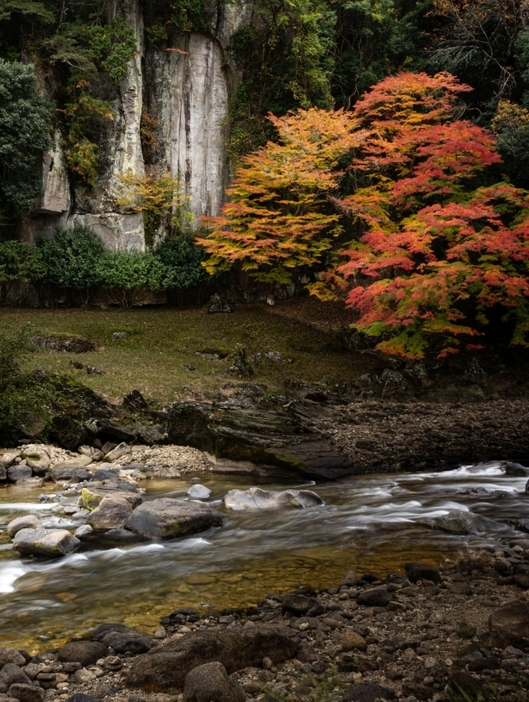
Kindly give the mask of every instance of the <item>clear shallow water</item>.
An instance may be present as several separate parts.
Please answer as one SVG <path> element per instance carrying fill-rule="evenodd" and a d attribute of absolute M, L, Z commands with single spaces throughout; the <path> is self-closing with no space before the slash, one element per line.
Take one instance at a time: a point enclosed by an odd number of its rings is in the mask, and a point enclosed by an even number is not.
<path fill-rule="evenodd" d="M 114 619 L 153 632 L 161 617 L 182 606 L 193 606 L 199 609 L 249 605 L 270 592 L 282 593 L 305 584 L 320 589 L 337 585 L 346 569 L 383 575 L 413 560 L 439 566 L 457 560 L 470 545 L 494 545 L 498 539 L 516 533 L 506 525 L 479 536 L 453 536 L 418 525 L 420 518 L 440 516 L 452 510 L 470 510 L 496 520 L 529 518 L 529 499 L 522 495 L 527 479 L 505 476 L 498 464 L 491 463 L 439 473 L 352 476 L 339 482 L 318 485 L 260 480 L 261 486 L 273 488 L 304 487 L 315 490 L 325 501 L 325 505 L 302 510 L 287 509 L 237 513 L 223 509 L 221 498 L 228 489 L 249 487 L 257 482 L 248 476 L 231 479 L 212 475 L 202 480 L 214 491 L 209 501 L 224 513 L 223 527 L 168 542 L 113 545 L 98 544 L 54 562 L 22 559 L 11 550 L 8 543 L 0 544 L 0 642 L 25 646 L 30 650 L 48 649 L 96 624 Z M 53 488 L 33 490 L 12 486 L 0 488 L 0 529 L 20 514 L 35 513 L 47 526 L 75 527 L 77 522 L 56 512 L 57 503 L 38 503 L 38 495 Z M 163 496 L 184 496 L 190 483 L 186 481 L 148 482 L 147 499 Z"/>

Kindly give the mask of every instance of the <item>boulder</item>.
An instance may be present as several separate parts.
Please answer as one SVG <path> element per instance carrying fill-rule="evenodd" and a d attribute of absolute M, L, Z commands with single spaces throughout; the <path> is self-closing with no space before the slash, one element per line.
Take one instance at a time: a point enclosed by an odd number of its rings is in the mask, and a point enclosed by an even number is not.
<path fill-rule="evenodd" d="M 246 695 L 240 686 L 229 678 L 225 667 L 220 662 L 215 661 L 198 666 L 186 675 L 185 679 L 183 697 L 183 702 L 245 702 Z"/>
<path fill-rule="evenodd" d="M 288 612 L 296 616 L 301 616 L 305 615 L 310 616 L 318 616 L 324 613 L 324 607 L 316 597 L 309 597 L 305 595 L 297 593 L 289 593 L 283 597 L 281 603 L 282 612 L 284 613 Z"/>
<path fill-rule="evenodd" d="M 68 643 L 59 650 L 58 655 L 59 662 L 76 662 L 85 667 L 95 664 L 98 659 L 103 658 L 108 655 L 108 650 L 107 646 L 100 642 L 94 641 L 79 640 Z"/>
<path fill-rule="evenodd" d="M 14 464 L 7 469 L 8 480 L 12 482 L 16 482 L 20 480 L 24 480 L 32 477 L 32 469 L 28 465 Z"/>
<path fill-rule="evenodd" d="M 220 514 L 203 504 L 176 499 L 166 498 L 160 498 L 142 504 L 131 513 L 125 524 L 126 528 L 147 537 L 154 538 L 173 538 L 184 534 L 202 531 L 214 526 L 220 526 L 222 520 Z"/>
<path fill-rule="evenodd" d="M 168 419 L 168 441 L 177 445 L 192 446 L 221 458 L 227 458 L 236 461 L 249 461 L 256 464 L 267 464 L 329 479 L 336 479 L 352 472 L 352 463 L 331 442 L 310 426 L 301 415 L 292 410 L 271 411 L 241 406 L 214 406 L 192 402 L 180 402 L 173 405 Z"/>
<path fill-rule="evenodd" d="M 122 442 L 113 449 L 106 454 L 103 460 L 111 463 L 123 456 L 131 453 L 131 448 L 127 443 Z"/>
<path fill-rule="evenodd" d="M 224 498 L 224 502 L 225 506 L 231 509 L 240 511 L 244 510 L 267 509 L 277 508 L 287 506 L 291 506 L 299 508 L 305 508 L 323 504 L 323 500 L 314 492 L 307 490 L 298 490 L 292 489 L 281 491 L 269 491 L 256 487 L 252 487 L 245 491 L 235 489 L 228 492 Z"/>
<path fill-rule="evenodd" d="M 86 428 L 78 421 L 66 413 L 55 416 L 51 422 L 50 431 L 50 438 L 56 443 L 66 449 L 72 451 L 76 450 L 78 446 L 84 444 L 88 436 Z"/>
<path fill-rule="evenodd" d="M 7 663 L 0 672 L 0 692 L 6 693 L 12 685 L 18 683 L 29 685 L 31 682 L 29 678 L 18 665 L 11 663 Z"/>
<path fill-rule="evenodd" d="M 150 653 L 138 656 L 132 662 L 127 682 L 130 687 L 139 687 L 155 692 L 173 688 L 182 689 L 187 674 L 200 665 L 214 661 L 221 662 L 229 674 L 249 666 L 261 667 L 264 658 L 268 657 L 274 665 L 294 657 L 298 648 L 297 637 L 291 629 L 283 625 L 261 625 L 250 628 L 228 629 L 221 631 L 198 631 L 185 635 L 180 639 L 154 649 Z"/>
<path fill-rule="evenodd" d="M 12 539 L 21 529 L 37 529 L 41 527 L 41 523 L 40 522 L 35 515 L 26 515 L 14 519 L 8 523 L 7 528 L 8 534 Z"/>
<path fill-rule="evenodd" d="M 26 460 L 27 464 L 32 470 L 33 474 L 41 476 L 46 474 L 50 464 L 50 461 L 49 457 L 43 448 L 40 445 L 32 444 L 24 447 L 21 457 Z"/>
<path fill-rule="evenodd" d="M 212 493 L 212 490 L 201 484 L 196 484 L 192 486 L 187 490 L 187 494 L 190 498 L 197 499 L 205 499 L 209 498 Z"/>
<path fill-rule="evenodd" d="M 116 654 L 129 654 L 136 655 L 145 653 L 151 650 L 152 644 L 152 638 L 148 635 L 133 631 L 133 633 L 112 631 L 106 634 L 103 638 L 103 642 L 114 650 Z"/>
<path fill-rule="evenodd" d="M 373 588 L 375 589 L 366 590 L 360 593 L 356 600 L 359 605 L 385 607 L 392 601 L 392 595 L 384 588 Z"/>
<path fill-rule="evenodd" d="M 430 581 L 436 583 L 441 583 L 441 575 L 439 569 L 423 565 L 421 564 L 411 563 L 405 565 L 406 574 L 411 583 L 417 583 L 421 579 Z"/>
<path fill-rule="evenodd" d="M 119 495 L 112 495 L 104 497 L 97 507 L 90 513 L 87 519 L 87 524 L 97 531 L 102 531 L 119 528 L 123 527 L 128 517 L 132 511 L 132 506 L 131 501 Z"/>
<path fill-rule="evenodd" d="M 17 551 L 22 555 L 31 555 L 41 557 L 50 557 L 54 558 L 63 556 L 73 552 L 79 547 L 80 541 L 68 531 L 63 529 L 55 530 L 48 530 L 43 528 L 33 529 L 26 528 L 21 530 L 17 533 L 13 542 L 13 549 Z"/>
<path fill-rule="evenodd" d="M 63 468 L 55 467 L 51 472 L 51 477 L 54 482 L 68 481 L 77 483 L 90 480 L 93 475 L 91 471 L 85 468 L 76 469 L 71 467 Z"/>
<path fill-rule="evenodd" d="M 525 467 L 518 463 L 509 462 L 504 465 L 505 474 L 510 476 L 517 477 L 529 477 L 529 468 Z"/>
<path fill-rule="evenodd" d="M 79 539 L 83 539 L 88 537 L 89 536 L 93 533 L 93 529 L 90 525 L 86 524 L 84 524 L 77 528 L 74 533 L 74 536 Z"/>
<path fill-rule="evenodd" d="M 474 513 L 460 510 L 453 510 L 442 516 L 431 518 L 420 519 L 417 523 L 427 527 L 444 531 L 455 534 L 476 534 L 488 531 L 501 529 L 501 525 L 495 521 Z"/>
<path fill-rule="evenodd" d="M 130 502 L 132 508 L 134 508 L 142 502 L 142 498 L 138 493 L 130 491 L 113 490 L 113 488 L 105 487 L 101 484 L 89 483 L 88 486 L 83 488 L 81 492 L 81 496 L 79 502 L 79 506 L 86 509 L 93 510 L 102 502 L 105 497 L 122 498 Z"/>
<path fill-rule="evenodd" d="M 522 600 L 515 600 L 492 612 L 489 618 L 489 631 L 484 638 L 484 642 L 486 646 L 503 648 L 509 645 L 518 646 L 529 646 L 529 602 Z"/>
<path fill-rule="evenodd" d="M 0 463 L 6 468 L 12 465 L 15 461 L 15 460 L 21 456 L 21 450 L 11 450 L 3 453 L 0 457 Z"/>
<path fill-rule="evenodd" d="M 26 660 L 22 654 L 16 649 L 12 647 L 0 647 L 0 669 L 8 663 L 14 664 L 18 666 L 26 666 Z"/>

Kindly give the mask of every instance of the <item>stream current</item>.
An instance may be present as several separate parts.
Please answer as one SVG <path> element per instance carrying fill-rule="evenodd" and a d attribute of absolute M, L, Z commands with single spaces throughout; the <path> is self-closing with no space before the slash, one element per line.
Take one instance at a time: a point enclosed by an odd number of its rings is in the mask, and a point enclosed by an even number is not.
<path fill-rule="evenodd" d="M 41 561 L 19 557 L 6 542 L 0 546 L 0 644 L 22 646 L 31 652 L 50 649 L 104 621 L 119 621 L 152 633 L 159 625 L 161 618 L 179 607 L 194 607 L 200 611 L 251 605 L 269 593 L 281 594 L 304 585 L 322 590 L 337 585 L 348 568 L 384 576 L 389 572 L 402 571 L 405 563 L 416 561 L 436 566 L 447 566 L 464 556 L 468 548 L 479 546 L 493 549 L 500 539 L 520 534 L 504 523 L 478 535 L 454 535 L 420 526 L 419 520 L 443 515 L 453 510 L 468 510 L 497 521 L 529 518 L 529 499 L 523 494 L 527 478 L 506 477 L 498 463 L 488 463 L 442 472 L 351 476 L 337 482 L 318 484 L 259 479 L 249 476 L 230 477 L 214 475 L 201 476 L 201 482 L 214 491 L 208 502 L 223 511 L 223 527 L 169 541 L 114 545 L 101 540 L 57 561 Z M 224 508 L 221 499 L 230 488 L 244 489 L 257 484 L 266 489 L 301 487 L 315 490 L 326 504 L 302 510 L 291 508 L 236 513 Z M 47 483 L 47 487 L 35 490 L 13 485 L 0 488 L 0 529 L 17 516 L 34 513 L 47 527 L 76 528 L 80 523 L 59 513 L 57 501 L 41 502 L 39 496 L 58 487 Z M 145 500 L 160 497 L 185 497 L 189 480 L 151 481 L 141 484 L 146 487 Z"/>

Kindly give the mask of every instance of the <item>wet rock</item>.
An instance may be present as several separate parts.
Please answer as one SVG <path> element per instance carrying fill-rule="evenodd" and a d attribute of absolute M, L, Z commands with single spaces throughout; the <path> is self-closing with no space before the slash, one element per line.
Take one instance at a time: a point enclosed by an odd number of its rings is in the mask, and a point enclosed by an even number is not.
<path fill-rule="evenodd" d="M 97 531 L 102 531 L 112 529 L 122 528 L 132 511 L 132 505 L 130 500 L 120 496 L 109 496 L 104 498 L 94 510 L 89 515 L 87 519 L 87 524 Z"/>
<path fill-rule="evenodd" d="M 522 600 L 515 600 L 492 612 L 489 619 L 489 632 L 484 637 L 484 645 L 503 648 L 508 645 L 529 645 L 529 602 Z"/>
<path fill-rule="evenodd" d="M 79 527 L 79 528 L 75 530 L 74 535 L 77 538 L 81 540 L 89 536 L 93 533 L 93 529 L 90 525 L 86 524 Z"/>
<path fill-rule="evenodd" d="M 201 484 L 195 484 L 188 489 L 187 494 L 190 498 L 197 499 L 207 499 L 212 494 L 212 490 Z"/>
<path fill-rule="evenodd" d="M 10 522 L 7 526 L 7 530 L 10 537 L 12 538 L 22 529 L 28 528 L 29 529 L 38 529 L 41 525 L 40 521 L 33 515 L 27 515 L 20 517 L 16 518 Z"/>
<path fill-rule="evenodd" d="M 374 683 L 358 683 L 349 687 L 344 691 L 343 702 L 374 702 L 378 699 L 383 700 L 393 700 L 396 696 L 393 690 Z"/>
<path fill-rule="evenodd" d="M 391 594 L 384 588 L 374 588 L 360 593 L 356 598 L 356 602 L 361 605 L 370 606 L 387 607 L 392 600 Z"/>
<path fill-rule="evenodd" d="M 430 528 L 438 529 L 455 534 L 476 534 L 490 530 L 498 530 L 501 526 L 498 522 L 476 514 L 459 510 L 455 510 L 438 517 L 417 520 L 417 523 L 421 524 Z"/>
<path fill-rule="evenodd" d="M 210 631 L 193 632 L 178 640 L 157 648 L 147 654 L 137 657 L 133 660 L 127 682 L 130 687 L 141 687 L 154 691 L 161 691 L 172 688 L 182 689 L 187 673 L 202 664 L 214 661 L 222 663 L 229 674 L 249 666 L 260 667 L 264 658 L 269 657 L 274 665 L 293 657 L 297 650 L 297 637 L 291 629 L 282 625 L 263 625 L 249 628 L 231 629 L 216 632 Z"/>
<path fill-rule="evenodd" d="M 222 520 L 220 514 L 203 504 L 168 498 L 162 498 L 147 502 L 136 508 L 128 518 L 125 524 L 126 528 L 147 537 L 156 538 L 173 538 L 184 534 L 202 531 L 214 526 L 219 526 Z"/>
<path fill-rule="evenodd" d="M 22 529 L 17 533 L 13 542 L 13 549 L 17 551 L 22 555 L 31 555 L 41 557 L 50 557 L 54 558 L 63 556 L 73 552 L 79 547 L 80 541 L 67 530 L 55 530 L 51 531 L 43 528 L 37 529 Z"/>
<path fill-rule="evenodd" d="M 9 690 L 9 695 L 20 702 L 43 702 L 44 698 L 44 691 L 39 687 L 30 684 L 14 683 Z"/>
<path fill-rule="evenodd" d="M 270 491 L 255 487 L 244 491 L 235 489 L 228 492 L 224 498 L 224 503 L 226 507 L 236 510 L 272 509 L 287 506 L 291 506 L 301 508 L 305 508 L 323 504 L 323 500 L 314 492 L 306 490 L 298 490 Z"/>
<path fill-rule="evenodd" d="M 88 486 L 83 488 L 81 492 L 81 496 L 79 502 L 79 506 L 86 509 L 93 510 L 102 502 L 105 497 L 122 498 L 130 502 L 132 508 L 142 503 L 142 498 L 138 493 L 129 491 L 125 492 L 101 485 L 99 485 L 90 482 Z"/>
<path fill-rule="evenodd" d="M 28 677 L 18 665 L 11 663 L 5 664 L 0 672 L 0 692 L 6 693 L 12 685 L 18 683 L 29 685 L 31 682 Z"/>
<path fill-rule="evenodd" d="M 84 667 L 95 664 L 98 659 L 103 658 L 108 655 L 108 651 L 107 646 L 100 642 L 80 640 L 81 641 L 72 641 L 61 648 L 58 653 L 58 659 L 62 662 L 75 662 L 79 663 Z"/>
<path fill-rule="evenodd" d="M 439 569 L 415 563 L 405 564 L 406 573 L 410 582 L 415 584 L 421 579 L 430 581 L 436 583 L 440 583 L 442 579 Z"/>
<path fill-rule="evenodd" d="M 185 678 L 183 697 L 183 702 L 243 702 L 247 699 L 245 694 L 235 681 L 230 680 L 225 667 L 219 662 L 214 661 L 197 667 L 188 673 Z"/>
<path fill-rule="evenodd" d="M 529 468 L 525 467 L 518 463 L 506 463 L 504 466 L 505 474 L 510 476 L 517 477 L 529 477 Z"/>
<path fill-rule="evenodd" d="M 15 464 L 7 468 L 7 477 L 10 482 L 16 482 L 20 480 L 24 480 L 32 477 L 32 469 L 27 465 Z"/>

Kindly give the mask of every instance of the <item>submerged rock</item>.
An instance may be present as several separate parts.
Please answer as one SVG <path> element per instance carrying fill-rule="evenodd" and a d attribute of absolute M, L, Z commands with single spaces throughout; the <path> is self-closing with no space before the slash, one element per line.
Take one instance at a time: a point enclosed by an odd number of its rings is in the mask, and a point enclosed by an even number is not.
<path fill-rule="evenodd" d="M 437 517 L 420 519 L 417 523 L 427 527 L 444 531 L 455 534 L 475 534 L 486 531 L 502 529 L 502 525 L 495 521 L 470 512 L 459 510 L 453 510 L 444 515 Z"/>
<path fill-rule="evenodd" d="M 156 538 L 172 538 L 186 534 L 202 531 L 214 526 L 220 526 L 222 520 L 220 515 L 209 507 L 203 504 L 170 498 L 161 498 L 144 503 L 135 509 L 126 521 L 125 528 L 147 537 Z"/>
<path fill-rule="evenodd" d="M 314 492 L 306 490 L 299 490 L 269 491 L 261 489 L 255 486 L 244 491 L 235 489 L 228 492 L 224 498 L 224 505 L 230 509 L 237 510 L 268 509 L 289 506 L 300 508 L 305 508 L 323 504 L 323 500 Z"/>
<path fill-rule="evenodd" d="M 33 529 L 26 528 L 21 530 L 17 533 L 13 542 L 13 549 L 17 551 L 22 555 L 31 555 L 41 557 L 60 557 L 73 552 L 80 546 L 80 541 L 68 531 L 61 529 L 51 531 L 43 528 Z"/>

